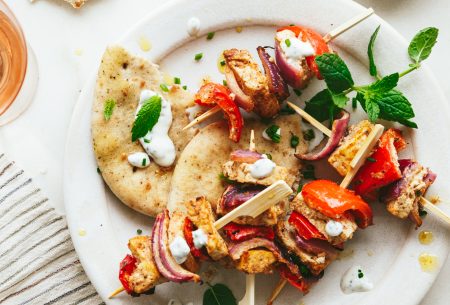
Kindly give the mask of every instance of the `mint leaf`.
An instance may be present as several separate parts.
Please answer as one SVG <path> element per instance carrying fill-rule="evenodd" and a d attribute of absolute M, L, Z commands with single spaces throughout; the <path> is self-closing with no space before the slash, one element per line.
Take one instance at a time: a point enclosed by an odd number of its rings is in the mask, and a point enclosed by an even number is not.
<path fill-rule="evenodd" d="M 330 93 L 332 100 L 335 106 L 339 107 L 340 108 L 344 108 L 346 105 L 349 99 L 346 95 L 342 93 L 340 94 L 335 94 L 330 91 L 329 93 Z"/>
<path fill-rule="evenodd" d="M 368 49 L 367 54 L 368 52 L 369 64 L 369 71 L 371 76 L 377 76 L 377 68 L 374 59 L 373 50 L 374 44 L 381 26 L 382 25 L 379 25 L 374 32 L 371 37 L 369 42 Z"/>
<path fill-rule="evenodd" d="M 409 120 L 406 120 L 402 119 L 397 121 L 399 122 L 399 123 L 407 127 L 414 128 L 418 128 L 418 125 L 416 123 Z"/>
<path fill-rule="evenodd" d="M 162 104 L 162 100 L 160 96 L 154 95 L 145 101 L 139 111 L 134 122 L 132 129 L 132 140 L 133 142 L 140 138 L 145 136 L 154 126 L 157 122 L 159 118 L 161 112 Z"/>
<path fill-rule="evenodd" d="M 375 122 L 378 118 L 380 113 L 380 108 L 378 104 L 375 101 L 371 100 L 366 100 L 365 103 L 365 109 L 367 113 L 368 117 L 371 122 Z"/>
<path fill-rule="evenodd" d="M 399 73 L 393 73 L 393 74 L 386 76 L 370 85 L 368 89 L 374 93 L 382 93 L 387 92 L 395 88 L 396 87 L 399 80 Z"/>
<path fill-rule="evenodd" d="M 104 118 L 107 122 L 110 119 L 113 113 L 113 111 L 116 105 L 116 103 L 114 99 L 107 99 L 104 103 L 104 110 L 103 115 L 104 113 Z"/>
<path fill-rule="evenodd" d="M 354 84 L 350 71 L 345 63 L 338 55 L 329 53 L 324 54 L 316 57 L 315 62 L 317 63 L 319 70 L 327 85 L 330 90 L 335 93 L 340 93 L 352 87 Z"/>
<path fill-rule="evenodd" d="M 338 114 L 338 110 L 335 106 L 329 90 L 328 89 L 324 89 L 311 98 L 312 99 L 304 104 L 306 105 L 304 110 L 316 119 L 321 122 L 325 121 L 331 117 Z"/>
<path fill-rule="evenodd" d="M 415 35 L 410 44 L 408 48 L 408 52 L 411 59 L 413 61 L 416 63 L 419 63 L 424 60 L 430 55 L 431 51 L 437 40 L 439 30 L 433 27 L 429 27 L 420 31 Z"/>
<path fill-rule="evenodd" d="M 237 305 L 237 301 L 232 292 L 226 285 L 222 284 L 219 283 L 212 286 L 208 284 L 210 286 L 209 287 L 205 292 L 203 296 L 203 305 Z"/>
<path fill-rule="evenodd" d="M 395 121 L 403 119 L 412 119 L 415 115 L 411 103 L 407 99 L 402 93 L 396 90 L 392 90 L 385 93 L 378 98 L 377 102 L 380 107 L 380 111 L 383 115 L 384 119 Z"/>

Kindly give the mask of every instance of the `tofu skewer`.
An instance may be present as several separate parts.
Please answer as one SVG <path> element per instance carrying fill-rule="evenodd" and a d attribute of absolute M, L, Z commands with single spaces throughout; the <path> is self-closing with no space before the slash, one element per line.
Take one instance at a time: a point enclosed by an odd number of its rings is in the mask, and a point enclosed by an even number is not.
<path fill-rule="evenodd" d="M 334 39 L 348 30 L 349 30 L 372 15 L 375 11 L 371 8 L 368 8 L 367 10 L 351 19 L 346 22 L 340 26 L 326 34 L 323 38 L 327 44 Z M 195 119 L 182 129 L 185 130 L 190 128 L 204 121 L 212 116 L 221 110 L 221 107 L 215 106 L 210 109 Z M 319 129 L 326 134 L 326 131 Z M 330 134 L 327 134 L 329 136 L 331 135 L 331 131 Z"/>
<path fill-rule="evenodd" d="M 383 132 L 384 128 L 382 125 L 377 124 L 365 141 L 361 148 L 357 153 L 353 159 L 351 163 L 352 168 L 346 175 L 342 181 L 340 185 L 343 188 L 348 188 L 353 178 L 368 156 L 376 144 L 378 140 L 381 136 Z M 326 130 L 325 135 L 331 135 L 331 130 L 330 130 L 300 108 L 292 103 L 288 102 L 288 105 L 297 112 L 300 116 L 306 120 L 312 125 L 316 127 L 320 130 Z M 269 299 L 267 304 L 271 305 L 282 291 L 288 281 L 282 278 L 278 283 L 271 295 Z"/>

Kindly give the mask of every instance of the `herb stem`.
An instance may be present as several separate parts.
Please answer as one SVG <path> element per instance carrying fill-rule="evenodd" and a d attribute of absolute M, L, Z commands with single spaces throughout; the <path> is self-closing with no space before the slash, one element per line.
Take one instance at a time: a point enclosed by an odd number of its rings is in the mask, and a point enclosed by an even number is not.
<path fill-rule="evenodd" d="M 399 77 L 402 77 L 406 75 L 419 68 L 420 66 L 420 64 L 417 64 L 413 66 L 399 74 Z"/>
<path fill-rule="evenodd" d="M 352 92 L 353 91 L 358 89 L 358 87 L 353 87 L 349 88 L 341 93 L 344 95 L 348 95 L 347 94 Z"/>

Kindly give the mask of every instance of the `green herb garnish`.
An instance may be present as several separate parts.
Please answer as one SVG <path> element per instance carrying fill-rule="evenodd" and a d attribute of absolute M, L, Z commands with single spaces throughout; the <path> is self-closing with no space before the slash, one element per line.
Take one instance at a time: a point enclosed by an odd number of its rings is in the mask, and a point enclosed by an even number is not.
<path fill-rule="evenodd" d="M 143 231 L 141 229 L 137 229 L 137 234 L 140 235 L 141 235 Z"/>
<path fill-rule="evenodd" d="M 302 91 L 298 89 L 293 89 L 293 92 L 298 96 L 300 96 L 302 93 Z"/>
<path fill-rule="evenodd" d="M 146 143 L 150 143 L 151 141 L 145 138 L 142 140 Z"/>
<path fill-rule="evenodd" d="M 373 157 L 368 157 L 367 160 L 368 161 L 373 163 L 376 162 L 376 159 L 372 158 Z"/>
<path fill-rule="evenodd" d="M 227 177 L 222 173 L 219 173 L 218 178 L 223 182 L 229 184 L 235 184 L 236 182 L 232 180 Z"/>
<path fill-rule="evenodd" d="M 296 110 L 294 110 L 287 105 L 286 105 L 280 109 L 280 114 L 283 115 L 289 115 L 297 113 L 294 111 Z"/>
<path fill-rule="evenodd" d="M 272 160 L 272 155 L 269 153 L 265 153 L 265 154 L 267 157 L 267 159 Z"/>
<path fill-rule="evenodd" d="M 301 192 L 303 187 L 303 184 L 301 183 L 300 182 L 297 188 L 297 194 Z"/>
<path fill-rule="evenodd" d="M 308 163 L 302 171 L 303 178 L 308 179 L 315 180 L 316 178 L 315 173 L 315 169 L 313 165 Z"/>
<path fill-rule="evenodd" d="M 209 40 L 213 39 L 213 38 L 215 34 L 215 32 L 209 32 L 207 35 L 206 39 Z"/>
<path fill-rule="evenodd" d="M 113 111 L 116 105 L 116 103 L 114 99 L 107 99 L 104 103 L 104 110 L 103 115 L 104 113 L 104 119 L 108 121 L 111 117 L 113 113 Z"/>
<path fill-rule="evenodd" d="M 160 84 L 160 87 L 163 92 L 169 92 L 169 89 L 167 85 L 165 84 Z"/>
<path fill-rule="evenodd" d="M 141 165 L 144 166 L 148 165 L 147 164 L 147 161 L 145 157 L 144 159 L 143 157 Z"/>
<path fill-rule="evenodd" d="M 315 138 L 315 134 L 313 130 L 311 129 L 309 129 L 303 132 L 303 136 L 304 140 L 309 141 L 310 141 Z"/>
<path fill-rule="evenodd" d="M 97 167 L 97 173 L 100 174 L 101 174 L 101 171 L 99 167 Z"/>
<path fill-rule="evenodd" d="M 364 277 L 364 276 L 363 272 L 359 269 L 358 270 L 358 278 L 360 278 Z"/>
<path fill-rule="evenodd" d="M 187 90 L 187 85 L 182 86 L 183 89 L 186 90 Z"/>
<path fill-rule="evenodd" d="M 223 61 L 220 61 L 220 65 L 223 66 L 225 66 L 226 62 L 225 64 L 225 60 L 221 60 Z"/>
<path fill-rule="evenodd" d="M 178 77 L 174 77 L 174 83 L 177 84 L 181 84 L 181 79 Z"/>
<path fill-rule="evenodd" d="M 424 217 L 429 213 L 427 211 L 423 209 L 419 209 L 419 215 L 420 217 Z"/>
<path fill-rule="evenodd" d="M 419 32 L 412 40 L 407 51 L 412 62 L 407 70 L 400 73 L 395 73 L 382 77 L 378 77 L 373 51 L 374 46 L 379 29 L 378 26 L 370 40 L 368 48 L 369 66 L 370 74 L 378 78 L 371 84 L 360 86 L 355 85 L 350 71 L 345 63 L 338 55 L 327 53 L 316 57 L 315 61 L 326 83 L 328 88 L 321 91 L 314 96 L 310 101 L 306 102 L 305 110 L 319 121 L 330 120 L 331 123 L 334 118 L 346 105 L 349 99 L 347 95 L 355 90 L 357 96 L 352 99 L 352 107 L 355 108 L 358 101 L 367 114 L 369 119 L 373 122 L 379 119 L 397 122 L 411 128 L 417 128 L 417 124 L 411 121 L 415 116 L 412 106 L 403 93 L 396 89 L 399 79 L 420 67 L 422 61 L 429 57 L 432 49 L 436 42 L 438 34 L 438 29 L 434 28 L 427 28 Z"/>
<path fill-rule="evenodd" d="M 276 143 L 280 143 L 281 138 L 280 127 L 276 125 L 270 125 L 265 131 L 268 136 L 272 141 Z"/>
<path fill-rule="evenodd" d="M 290 39 L 286 39 L 285 42 L 286 46 L 289 47 L 291 46 L 291 42 Z"/>
<path fill-rule="evenodd" d="M 227 86 L 227 81 L 225 80 L 223 80 L 223 85 L 226 86 Z"/>
<path fill-rule="evenodd" d="M 236 299 L 232 292 L 228 287 L 223 284 L 218 284 L 212 285 L 208 283 L 206 284 L 210 287 L 204 292 L 203 299 L 203 305 L 237 305 Z"/>
<path fill-rule="evenodd" d="M 203 55 L 203 53 L 199 53 L 195 54 L 195 58 L 194 56 L 195 61 L 200 61 L 202 59 Z"/>
<path fill-rule="evenodd" d="M 292 148 L 296 148 L 298 146 L 299 142 L 299 137 L 292 133 L 291 134 L 290 144 Z"/>
<path fill-rule="evenodd" d="M 157 122 L 159 118 L 162 106 L 162 100 L 160 96 L 154 95 L 145 101 L 137 114 L 136 118 L 133 124 L 132 131 L 132 140 L 133 142 L 140 138 L 145 136 L 154 126 Z"/>

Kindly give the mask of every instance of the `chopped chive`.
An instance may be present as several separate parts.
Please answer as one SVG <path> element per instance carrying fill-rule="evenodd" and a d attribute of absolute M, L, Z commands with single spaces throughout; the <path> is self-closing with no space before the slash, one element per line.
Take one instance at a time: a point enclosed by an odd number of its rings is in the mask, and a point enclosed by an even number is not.
<path fill-rule="evenodd" d="M 275 125 L 270 125 L 265 131 L 268 136 L 272 141 L 276 143 L 280 143 L 281 135 L 281 131 L 279 126 Z"/>
<path fill-rule="evenodd" d="M 303 137 L 306 141 L 310 141 L 315 138 L 315 134 L 313 130 L 311 129 L 309 129 L 303 132 Z"/>
<path fill-rule="evenodd" d="M 97 173 L 100 174 L 101 174 L 101 169 L 100 171 L 99 167 L 97 167 Z"/>
<path fill-rule="evenodd" d="M 166 84 L 160 84 L 160 87 L 162 91 L 167 92 L 169 91 L 169 89 Z"/>
<path fill-rule="evenodd" d="M 302 94 L 302 91 L 298 89 L 295 89 L 293 90 L 296 95 L 299 96 Z"/>
<path fill-rule="evenodd" d="M 145 158 L 143 159 L 142 160 L 142 166 L 146 166 L 147 162 Z"/>
<path fill-rule="evenodd" d="M 363 272 L 359 269 L 358 270 L 358 278 L 362 278 L 364 276 Z"/>
<path fill-rule="evenodd" d="M 305 179 L 312 179 L 312 180 L 316 179 L 315 173 L 315 169 L 313 165 L 311 164 L 307 164 L 304 170 L 302 170 L 302 174 Z"/>
<path fill-rule="evenodd" d="M 220 63 L 221 66 L 225 66 L 226 62 L 225 64 L 225 60 L 222 60 Z"/>
<path fill-rule="evenodd" d="M 215 32 L 209 32 L 207 35 L 206 39 L 209 40 L 213 39 L 213 38 L 215 34 Z"/>
<path fill-rule="evenodd" d="M 187 85 L 182 86 L 183 89 L 186 90 L 187 90 Z"/>
<path fill-rule="evenodd" d="M 292 46 L 291 45 L 291 43 L 289 39 L 287 39 L 286 38 L 285 43 L 287 46 L 288 47 Z"/>
<path fill-rule="evenodd" d="M 376 162 L 376 159 L 372 158 L 373 157 L 368 157 L 367 160 L 368 161 L 373 163 Z"/>
<path fill-rule="evenodd" d="M 226 86 L 227 86 L 227 81 L 225 80 L 223 80 L 223 85 Z"/>
<path fill-rule="evenodd" d="M 290 144 L 292 148 L 296 148 L 298 146 L 299 142 L 299 137 L 292 133 L 291 134 Z"/>
<path fill-rule="evenodd" d="M 301 183 L 300 182 L 297 188 L 297 194 L 301 192 L 303 187 L 303 184 Z"/>
<path fill-rule="evenodd" d="M 290 26 L 294 26 L 296 25 L 291 23 Z"/>
<path fill-rule="evenodd" d="M 174 77 L 174 83 L 177 84 L 181 84 L 181 79 L 178 77 Z"/>
<path fill-rule="evenodd" d="M 235 184 L 235 182 L 227 177 L 222 173 L 221 172 L 218 176 L 221 181 L 228 184 Z"/>
<path fill-rule="evenodd" d="M 141 235 L 143 231 L 141 229 L 137 229 L 137 234 L 140 235 Z"/>
<path fill-rule="evenodd" d="M 357 107 L 357 100 L 358 99 L 354 98 L 352 100 L 352 109 L 356 109 Z"/>
<path fill-rule="evenodd" d="M 203 55 L 203 53 L 196 53 L 194 58 L 196 61 L 200 61 L 202 59 Z"/>
<path fill-rule="evenodd" d="M 422 209 L 419 209 L 419 216 L 421 217 L 425 217 L 428 213 L 428 212 Z"/>
<path fill-rule="evenodd" d="M 150 140 L 144 138 L 143 142 L 144 141 L 146 143 L 150 143 Z"/>
<path fill-rule="evenodd" d="M 269 160 L 272 160 L 272 155 L 269 153 L 265 153 L 265 154 Z"/>

